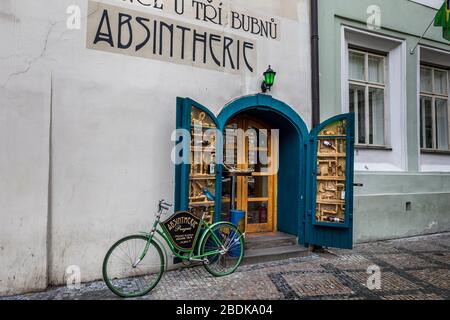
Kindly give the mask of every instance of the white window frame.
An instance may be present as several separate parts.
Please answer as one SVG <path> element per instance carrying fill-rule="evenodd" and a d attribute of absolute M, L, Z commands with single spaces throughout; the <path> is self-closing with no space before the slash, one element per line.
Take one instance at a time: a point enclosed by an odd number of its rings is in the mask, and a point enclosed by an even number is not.
<path fill-rule="evenodd" d="M 407 71 L 408 45 L 405 39 L 372 32 L 341 23 L 340 57 L 336 57 L 337 68 L 340 72 L 340 80 L 336 85 L 340 88 L 341 112 L 349 112 L 349 104 L 348 64 L 349 60 L 348 53 L 348 47 L 359 48 L 376 53 L 381 51 L 386 57 L 387 72 L 386 77 L 386 88 L 387 100 L 385 104 L 385 119 L 388 124 L 385 129 L 387 138 L 386 147 L 356 146 L 355 151 L 355 172 L 406 172 L 410 169 L 408 163 L 407 130 L 408 126 L 407 119 Z"/>
<path fill-rule="evenodd" d="M 419 145 L 422 151 L 450 151 L 450 100 L 449 98 L 450 94 L 449 73 L 450 73 L 448 69 L 441 68 L 433 66 L 430 66 L 425 63 L 421 63 L 419 69 L 419 76 L 421 76 L 422 69 L 428 69 L 432 71 L 431 75 L 432 79 L 432 91 L 430 92 L 422 91 L 421 82 L 422 84 L 421 78 L 419 81 L 419 121 L 423 121 L 421 120 L 424 119 L 424 112 L 422 108 L 422 97 L 431 98 L 432 100 L 432 148 L 426 148 L 426 139 L 425 125 L 419 124 L 419 132 L 422 125 L 422 129 L 420 133 Z M 436 100 L 447 100 L 447 115 L 448 139 L 449 145 L 447 150 L 438 149 L 436 135 Z M 435 92 L 435 70 L 445 72 L 447 76 L 447 94 L 441 94 Z M 425 143 L 423 148 L 420 144 L 421 140 Z"/>
<path fill-rule="evenodd" d="M 388 102 L 388 79 L 389 75 L 387 65 L 387 55 L 382 55 L 363 50 L 364 49 L 355 49 L 349 46 L 348 51 L 348 58 L 352 52 L 362 54 L 364 55 L 364 81 L 352 79 L 351 80 L 349 71 L 347 71 L 349 88 L 352 86 L 364 87 L 365 93 L 365 143 L 359 143 L 358 109 L 355 104 L 355 142 L 356 146 L 367 147 L 379 147 L 384 148 L 388 146 L 389 121 L 388 120 L 389 111 Z M 370 117 L 369 113 L 370 109 L 369 104 L 369 92 L 371 88 L 376 89 L 382 89 L 384 93 L 384 144 L 381 145 L 370 143 Z M 369 81 L 369 56 L 380 58 L 382 58 L 383 63 L 384 83 L 372 82 Z M 372 123 L 373 131 L 377 127 Z M 350 104 L 350 100 L 353 97 L 349 97 L 349 106 Z M 374 117 L 371 121 L 375 121 Z"/>

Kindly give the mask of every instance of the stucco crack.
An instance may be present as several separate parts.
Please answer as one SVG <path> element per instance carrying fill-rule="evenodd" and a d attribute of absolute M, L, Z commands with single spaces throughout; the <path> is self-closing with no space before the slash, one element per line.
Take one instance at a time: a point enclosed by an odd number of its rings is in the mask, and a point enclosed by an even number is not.
<path fill-rule="evenodd" d="M 49 40 L 51 34 L 54 28 L 57 24 L 61 22 L 62 21 L 56 21 L 58 22 L 53 22 L 49 24 L 49 27 L 47 33 L 46 33 L 43 47 L 39 55 L 31 59 L 27 62 L 27 66 L 22 70 L 9 74 L 9 75 L 2 87 L 6 87 L 10 80 L 14 77 L 15 77 L 28 73 L 34 64 L 40 59 L 44 57 L 46 53 L 48 48 Z M 11 56 L 7 57 L 5 58 L 10 58 Z"/>

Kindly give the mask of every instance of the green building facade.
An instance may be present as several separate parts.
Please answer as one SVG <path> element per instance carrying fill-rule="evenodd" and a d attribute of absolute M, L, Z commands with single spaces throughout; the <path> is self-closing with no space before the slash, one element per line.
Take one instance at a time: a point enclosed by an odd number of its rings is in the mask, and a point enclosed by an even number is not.
<path fill-rule="evenodd" d="M 442 37 L 442 29 L 432 26 L 421 41 L 421 36 L 436 14 L 440 1 L 425 1 L 421 3 L 405 0 L 352 1 L 348 0 L 319 0 L 320 92 L 322 121 L 336 114 L 351 111 L 356 112 L 355 182 L 364 186 L 355 188 L 354 219 L 354 240 L 360 242 L 450 231 L 450 201 L 449 93 L 450 43 Z M 411 51 L 419 41 L 419 45 L 415 51 Z"/>

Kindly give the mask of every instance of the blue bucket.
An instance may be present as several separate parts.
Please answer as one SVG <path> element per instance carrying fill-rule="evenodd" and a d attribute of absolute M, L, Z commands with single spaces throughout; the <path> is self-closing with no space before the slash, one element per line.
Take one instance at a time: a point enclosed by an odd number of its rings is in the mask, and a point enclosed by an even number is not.
<path fill-rule="evenodd" d="M 244 232 L 244 228 L 245 222 L 244 224 L 245 215 L 246 215 L 245 211 L 233 210 L 230 211 L 230 215 L 231 217 L 230 222 L 234 225 L 243 233 Z M 233 257 L 240 257 L 241 247 L 240 245 L 237 246 L 233 246 L 231 250 L 230 251 L 230 256 Z M 237 239 L 237 234 L 235 241 L 239 241 L 239 239 Z"/>

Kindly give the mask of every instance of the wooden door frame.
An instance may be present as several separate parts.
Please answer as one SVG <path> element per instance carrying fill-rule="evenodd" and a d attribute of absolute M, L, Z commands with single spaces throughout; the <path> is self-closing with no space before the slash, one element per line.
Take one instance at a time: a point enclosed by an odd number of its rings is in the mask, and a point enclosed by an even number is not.
<path fill-rule="evenodd" d="M 268 176 L 268 196 L 263 198 L 254 198 L 254 202 L 268 202 L 267 212 L 268 210 L 268 223 L 262 224 L 248 224 L 248 204 L 249 200 L 248 195 L 248 183 L 246 183 L 247 177 L 238 177 L 237 182 L 237 207 L 246 212 L 245 225 L 245 229 L 247 233 L 273 232 L 277 230 L 277 174 L 273 175 L 267 174 L 253 173 L 252 177 L 264 176 Z M 247 131 L 250 124 L 252 124 L 260 129 L 271 129 L 271 127 L 264 122 L 258 119 L 253 119 L 245 114 L 243 114 L 231 119 L 228 123 L 236 123 L 240 129 Z M 248 167 L 247 159 L 249 143 L 247 135 L 245 138 L 245 152 L 240 155 L 238 153 L 238 163 L 245 163 L 244 165 L 240 165 L 241 169 L 247 169 Z M 268 140 L 268 149 L 270 153 L 272 151 L 272 145 L 271 136 L 269 133 Z"/>

